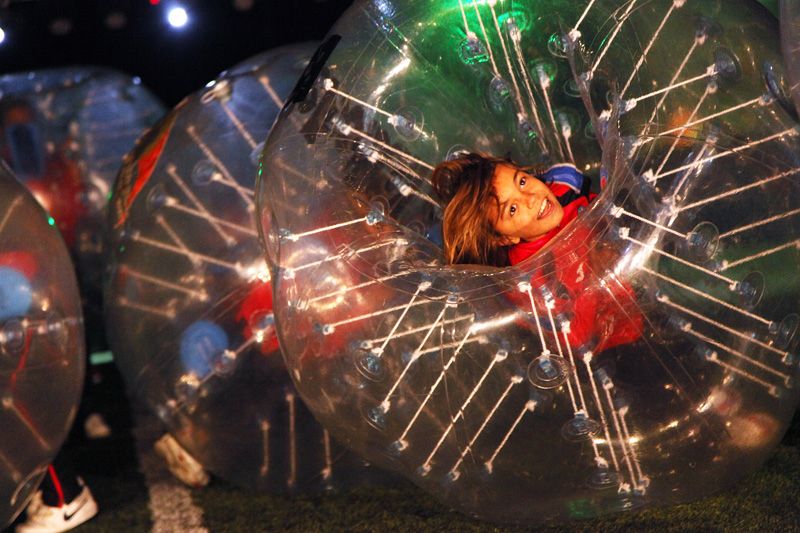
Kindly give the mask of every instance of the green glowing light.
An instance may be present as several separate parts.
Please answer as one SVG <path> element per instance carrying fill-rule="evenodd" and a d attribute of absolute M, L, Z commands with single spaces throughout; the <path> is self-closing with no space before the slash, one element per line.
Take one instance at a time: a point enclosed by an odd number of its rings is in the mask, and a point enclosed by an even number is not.
<path fill-rule="evenodd" d="M 531 18 L 526 11 L 519 9 L 513 9 L 508 12 L 498 16 L 498 22 L 502 25 L 506 25 L 512 22 L 516 25 L 520 32 L 524 32 L 530 29 L 531 25 Z"/>
<path fill-rule="evenodd" d="M 565 41 L 564 36 L 559 33 L 553 33 L 550 37 L 547 44 L 548 49 L 550 53 L 557 57 L 563 58 L 567 58 L 567 44 Z"/>
<path fill-rule="evenodd" d="M 94 366 L 98 365 L 107 364 L 113 362 L 113 356 L 112 352 L 108 351 L 102 352 L 95 352 L 90 355 L 90 364 Z"/>
<path fill-rule="evenodd" d="M 49 225 L 51 226 L 55 226 L 55 220 L 51 215 L 47 220 Z"/>

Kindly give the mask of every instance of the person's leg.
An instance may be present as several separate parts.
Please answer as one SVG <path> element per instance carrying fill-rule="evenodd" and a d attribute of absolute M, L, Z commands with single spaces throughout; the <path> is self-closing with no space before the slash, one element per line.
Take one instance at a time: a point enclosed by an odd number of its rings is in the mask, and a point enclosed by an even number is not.
<path fill-rule="evenodd" d="M 156 454 L 163 458 L 169 471 L 179 480 L 185 484 L 191 487 L 197 488 L 206 486 L 209 482 L 209 477 L 203 466 L 182 447 L 175 438 L 168 433 L 166 433 L 154 443 L 154 447 Z"/>
<path fill-rule="evenodd" d="M 30 502 L 26 511 L 26 521 L 17 526 L 16 533 L 49 533 L 65 531 L 72 529 L 94 517 L 98 512 L 98 506 L 89 489 L 76 474 L 72 466 L 60 452 L 54 463 L 50 465 L 40 487 Z"/>
<path fill-rule="evenodd" d="M 111 429 L 108 425 L 102 413 L 102 406 L 98 399 L 105 378 L 102 367 L 107 365 L 100 365 L 96 366 L 91 364 L 91 354 L 87 353 L 85 378 L 84 385 L 78 412 L 69 437 L 68 442 L 82 442 L 86 439 L 92 439 L 105 438 L 111 436 Z"/>
<path fill-rule="evenodd" d="M 54 460 L 52 464 L 48 466 L 48 471 L 43 480 L 40 487 L 44 504 L 53 507 L 60 507 L 73 500 L 79 495 L 83 487 L 80 483 L 76 472 L 71 463 L 63 458 L 63 453 L 59 453 Z"/>

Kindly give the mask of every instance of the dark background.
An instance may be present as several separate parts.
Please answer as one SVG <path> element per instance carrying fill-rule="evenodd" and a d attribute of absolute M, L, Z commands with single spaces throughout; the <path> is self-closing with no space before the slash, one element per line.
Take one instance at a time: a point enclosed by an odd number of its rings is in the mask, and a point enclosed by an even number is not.
<path fill-rule="evenodd" d="M 0 74 L 33 69 L 81 64 L 107 66 L 138 77 L 170 107 L 214 78 L 218 73 L 255 54 L 282 45 L 312 40 L 321 40 L 353 0 L 0 0 L 0 25 L 6 32 L 6 40 L 0 46 Z M 188 26 L 180 30 L 171 29 L 166 20 L 167 10 L 176 3 L 183 5 L 191 16 Z M 113 12 L 122 13 L 128 21 L 121 29 L 112 29 L 105 22 Z M 774 13 L 778 14 L 778 0 L 757 0 Z M 240 2 L 252 2 L 252 7 L 246 11 L 238 10 L 234 5 Z M 69 32 L 59 34 L 56 27 L 68 20 Z M 727 0 L 734 6 L 737 0 Z"/>
<path fill-rule="evenodd" d="M 214 78 L 218 73 L 255 54 L 282 45 L 323 38 L 333 24 L 350 4 L 352 0 L 252 0 L 253 7 L 243 12 L 234 7 L 235 0 L 180 0 L 189 13 L 190 20 L 187 26 L 179 30 L 171 29 L 166 20 L 167 11 L 176 0 L 161 0 L 154 6 L 150 0 L 0 0 L 0 24 L 6 33 L 6 39 L 0 46 L 0 74 L 28 70 L 81 64 L 107 66 L 141 78 L 144 83 L 170 107 Z M 122 13 L 128 22 L 121 29 L 112 29 L 105 22 L 112 12 Z"/>

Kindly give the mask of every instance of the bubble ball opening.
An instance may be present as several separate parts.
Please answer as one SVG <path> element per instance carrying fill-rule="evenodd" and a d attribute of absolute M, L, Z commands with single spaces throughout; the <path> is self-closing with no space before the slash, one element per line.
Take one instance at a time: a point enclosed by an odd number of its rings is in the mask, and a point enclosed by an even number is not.
<path fill-rule="evenodd" d="M 335 437 L 377 464 L 398 471 L 451 506 L 484 519 L 529 524 L 574 517 L 569 502 L 586 501 L 584 517 L 699 499 L 730 485 L 759 466 L 785 430 L 797 404 L 796 363 L 798 240 L 792 221 L 798 202 L 797 127 L 776 93 L 783 73 L 775 22 L 753 1 L 728 11 L 711 1 L 392 2 L 363 0 L 343 15 L 299 82 L 265 144 L 257 195 L 263 243 L 273 274 L 275 324 L 290 372 L 305 403 Z M 443 212 L 428 178 L 437 164 L 467 150 L 510 157 L 520 165 L 569 163 L 604 189 L 586 208 L 535 256 L 508 268 L 445 265 L 437 232 Z"/>

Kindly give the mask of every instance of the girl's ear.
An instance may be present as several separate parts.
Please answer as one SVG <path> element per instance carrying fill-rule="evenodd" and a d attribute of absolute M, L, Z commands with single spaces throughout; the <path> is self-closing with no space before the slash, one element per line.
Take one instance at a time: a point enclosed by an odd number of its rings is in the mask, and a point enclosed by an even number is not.
<path fill-rule="evenodd" d="M 500 246 L 508 246 L 517 244 L 521 241 L 520 237 L 513 237 L 505 235 L 495 235 L 495 242 Z"/>

